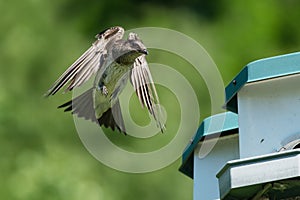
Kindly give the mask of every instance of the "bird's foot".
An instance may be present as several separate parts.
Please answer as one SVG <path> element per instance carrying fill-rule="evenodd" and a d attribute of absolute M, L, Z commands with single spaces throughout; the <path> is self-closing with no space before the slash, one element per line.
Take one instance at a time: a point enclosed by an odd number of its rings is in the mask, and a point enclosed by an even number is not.
<path fill-rule="evenodd" d="M 101 90 L 102 94 L 104 94 L 106 97 L 108 94 L 108 90 L 106 86 L 102 86 Z"/>
<path fill-rule="evenodd" d="M 97 90 L 97 91 L 102 92 L 100 93 L 106 96 L 108 95 L 108 90 L 106 86 L 102 84 L 100 85 L 98 85 Z"/>

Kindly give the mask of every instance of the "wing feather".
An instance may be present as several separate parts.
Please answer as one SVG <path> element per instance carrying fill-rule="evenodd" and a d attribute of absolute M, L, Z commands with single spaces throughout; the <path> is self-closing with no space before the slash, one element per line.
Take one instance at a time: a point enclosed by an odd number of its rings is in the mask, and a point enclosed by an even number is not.
<path fill-rule="evenodd" d="M 98 67 L 102 64 L 99 64 L 99 62 L 101 59 L 99 58 L 104 55 L 97 56 L 97 55 L 92 58 L 91 59 L 90 61 L 85 64 L 86 66 L 86 67 L 81 69 L 76 76 L 77 78 L 74 79 L 74 82 L 73 82 L 68 86 L 67 90 L 72 90 L 73 88 L 81 85 L 89 79 L 92 75 L 98 71 Z"/>
<path fill-rule="evenodd" d="M 133 65 L 133 68 L 131 72 L 131 82 L 135 90 L 142 107 L 146 106 L 149 112 L 153 116 L 156 121 L 158 127 L 163 131 L 165 128 L 162 119 L 162 113 L 161 109 L 159 105 L 159 100 L 153 80 L 146 60 L 144 55 L 142 55 L 137 58 L 136 59 Z"/>
<path fill-rule="evenodd" d="M 107 49 L 108 44 L 112 44 L 113 42 L 122 38 L 124 34 L 124 28 L 117 26 L 108 29 L 96 35 L 97 40 L 93 43 L 91 47 L 82 54 L 63 74 L 58 78 L 50 89 L 46 92 L 45 96 L 53 95 L 63 87 L 69 83 L 65 91 L 70 91 L 74 89 L 72 88 L 78 87 L 84 83 L 94 74 L 101 68 Z"/>

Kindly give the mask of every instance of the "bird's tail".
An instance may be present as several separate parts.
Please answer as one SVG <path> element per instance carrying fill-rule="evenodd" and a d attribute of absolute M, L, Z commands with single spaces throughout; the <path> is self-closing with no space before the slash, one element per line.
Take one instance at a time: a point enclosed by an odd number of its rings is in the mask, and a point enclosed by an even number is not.
<path fill-rule="evenodd" d="M 109 127 L 113 130 L 118 129 L 118 130 L 126 135 L 126 132 L 124 122 L 121 111 L 119 100 L 117 100 L 114 105 L 105 112 L 103 113 L 101 117 L 97 119 L 98 122 L 100 126 L 103 125 L 107 128 Z"/>
<path fill-rule="evenodd" d="M 71 100 L 57 107 L 60 108 L 64 108 L 65 113 L 66 112 L 71 111 L 71 113 L 83 118 L 87 120 L 90 120 L 94 122 L 97 122 L 97 120 L 95 116 L 95 113 L 93 103 L 93 87 L 82 94 Z"/>
<path fill-rule="evenodd" d="M 83 118 L 87 120 L 90 120 L 94 122 L 99 124 L 100 126 L 102 125 L 107 128 L 109 127 L 113 130 L 117 129 L 118 130 L 126 135 L 125 126 L 120 107 L 119 100 L 116 101 L 114 105 L 102 114 L 100 118 L 96 118 L 93 100 L 93 87 L 82 94 L 71 100 L 57 107 L 60 108 L 64 108 L 65 113 L 66 112 L 71 111 L 71 113 Z"/>

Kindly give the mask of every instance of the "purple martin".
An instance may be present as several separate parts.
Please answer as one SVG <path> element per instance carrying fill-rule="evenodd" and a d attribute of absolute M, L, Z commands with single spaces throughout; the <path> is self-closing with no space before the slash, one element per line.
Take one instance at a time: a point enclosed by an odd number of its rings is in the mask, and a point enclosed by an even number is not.
<path fill-rule="evenodd" d="M 64 111 L 70 111 L 79 117 L 98 123 L 100 126 L 109 127 L 113 130 L 117 129 L 126 135 L 126 131 L 119 103 L 119 96 L 129 79 L 135 90 L 142 107 L 146 107 L 155 120 L 158 127 L 162 132 L 165 128 L 162 120 L 158 97 L 154 83 L 145 57 L 148 53 L 147 49 L 136 33 L 129 33 L 128 38 L 123 40 L 124 30 L 122 27 L 116 26 L 105 30 L 96 35 L 96 40 L 89 49 L 84 52 L 55 82 L 51 88 L 46 92 L 45 96 L 49 96 L 53 95 L 62 88 L 66 86 L 65 91 L 71 91 L 75 88 L 80 86 L 91 78 L 94 77 L 94 83 L 92 88 L 62 105 L 57 108 L 64 108 Z"/>

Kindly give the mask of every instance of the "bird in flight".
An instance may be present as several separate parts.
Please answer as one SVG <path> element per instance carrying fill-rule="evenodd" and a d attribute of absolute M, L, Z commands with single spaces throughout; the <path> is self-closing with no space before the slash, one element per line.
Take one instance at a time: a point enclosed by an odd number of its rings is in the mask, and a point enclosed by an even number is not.
<path fill-rule="evenodd" d="M 161 115 L 161 110 L 158 97 L 154 83 L 145 57 L 148 53 L 147 49 L 136 33 L 129 33 L 128 38 L 123 40 L 124 30 L 122 27 L 117 26 L 106 29 L 95 36 L 96 41 L 58 78 L 50 89 L 46 92 L 45 96 L 50 96 L 55 94 L 62 88 L 66 86 L 65 91 L 70 91 L 86 82 L 93 77 L 94 79 L 93 87 L 57 108 L 64 108 L 64 111 L 71 111 L 71 113 L 83 118 L 97 123 L 101 126 L 115 130 L 116 129 L 126 134 L 126 131 L 119 103 L 119 96 L 129 79 L 135 90 L 138 98 L 142 106 L 147 108 L 149 112 L 154 118 L 158 127 L 162 132 L 165 128 Z"/>

